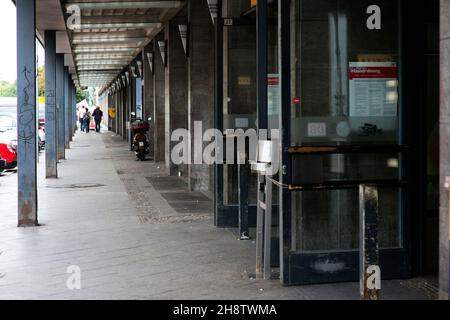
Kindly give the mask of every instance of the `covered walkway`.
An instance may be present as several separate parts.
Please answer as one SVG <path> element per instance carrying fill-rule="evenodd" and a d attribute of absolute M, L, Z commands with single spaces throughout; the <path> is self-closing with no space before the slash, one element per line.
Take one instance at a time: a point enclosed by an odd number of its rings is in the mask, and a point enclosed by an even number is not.
<path fill-rule="evenodd" d="M 100 135 L 78 133 L 66 155 L 67 160 L 60 163 L 61 178 L 54 180 L 44 180 L 44 163 L 42 156 L 38 167 L 41 227 L 19 228 L 15 226 L 17 208 L 15 199 L 17 191 L 17 175 L 2 176 L 0 192 L 1 213 L 0 230 L 0 299 L 215 299 L 359 299 L 358 283 L 336 284 L 297 287 L 281 287 L 278 280 L 265 281 L 252 279 L 254 260 L 254 242 L 237 241 L 238 236 L 234 229 L 216 229 L 212 222 L 213 212 L 185 213 L 165 200 L 161 194 L 171 192 L 159 187 L 157 191 L 147 178 L 165 176 L 162 169 L 152 162 L 137 162 L 124 141 L 108 131 Z M 421 283 L 414 281 L 384 281 L 382 299 L 425 299 L 433 297 L 426 288 L 418 289 Z M 68 290 L 65 283 L 71 274 L 66 273 L 68 266 L 79 265 L 81 272 L 81 290 Z"/>
<path fill-rule="evenodd" d="M 428 286 L 439 287 L 440 298 L 448 298 L 448 183 L 448 139 L 437 134 L 441 120 L 447 133 L 448 117 L 438 109 L 439 47 L 439 2 L 427 6 L 428 15 L 419 7 L 410 7 L 406 1 L 380 0 L 380 11 L 389 12 L 382 31 L 367 27 L 369 5 L 364 1 L 334 1 L 330 7 L 304 0 L 185 0 L 175 1 L 63 0 L 16 0 L 18 51 L 18 175 L 1 178 L 0 297 L 59 298 L 266 298 L 359 298 L 358 278 L 371 274 L 383 280 L 382 298 L 416 298 L 437 297 Z M 103 110 L 103 125 L 109 129 L 98 136 L 77 133 L 76 88 L 97 88 L 97 103 Z M 35 50 L 37 37 L 45 48 L 45 115 L 46 149 L 37 166 L 36 149 Z M 130 126 L 137 119 L 148 120 L 149 162 L 138 162 L 130 151 L 134 142 Z M 70 265 L 81 268 L 83 291 L 72 291 L 66 289 L 67 269 Z M 249 170 L 253 152 L 265 169 L 269 163 L 277 172 Z M 369 185 L 375 196 L 370 201 L 359 191 Z M 374 201 L 371 218 L 361 205 Z M 417 50 L 417 43 L 430 44 L 431 48 Z M 450 96 L 443 88 L 450 88 L 441 84 L 441 97 Z M 427 110 L 427 116 L 410 110 Z M 378 90 L 368 90 L 375 80 Z M 368 70 L 360 81 L 359 70 Z M 366 238 L 368 229 L 377 234 Z M 420 277 L 431 280 L 423 286 Z M 440 109 L 448 107 L 444 98 Z M 371 73 L 381 75 L 373 81 Z"/>

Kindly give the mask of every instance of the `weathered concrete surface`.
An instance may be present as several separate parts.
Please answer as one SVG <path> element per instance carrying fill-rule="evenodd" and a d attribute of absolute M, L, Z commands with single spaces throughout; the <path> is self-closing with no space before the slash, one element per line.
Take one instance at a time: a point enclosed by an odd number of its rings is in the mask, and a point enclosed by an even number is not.
<path fill-rule="evenodd" d="M 45 112 L 46 148 L 45 146 L 46 160 L 46 178 L 58 178 L 57 163 L 58 158 L 57 129 L 57 112 L 56 79 L 56 40 L 55 31 L 47 30 L 45 33 L 45 63 L 46 67 L 45 72 L 45 95 L 46 101 Z"/>
<path fill-rule="evenodd" d="M 439 277 L 440 297 L 443 299 L 448 299 L 449 265 L 449 223 L 448 219 L 449 211 L 449 192 L 444 186 L 446 177 L 450 177 L 450 166 L 449 162 L 450 156 L 450 0 L 441 0 L 440 3 L 440 205 L 439 228 Z"/>
<path fill-rule="evenodd" d="M 170 175 L 178 175 L 180 172 L 182 176 L 188 176 L 187 165 L 175 165 L 171 159 L 172 148 L 179 142 L 171 142 L 171 136 L 173 131 L 179 129 L 188 129 L 188 120 L 187 116 L 188 112 L 187 81 L 187 62 L 185 52 L 183 48 L 178 26 L 181 23 L 186 23 L 181 19 L 179 20 L 175 19 L 167 23 L 164 31 L 166 43 L 167 57 L 167 66 L 165 69 L 165 163 L 167 171 Z"/>
<path fill-rule="evenodd" d="M 137 161 L 122 139 L 109 132 L 101 135 L 78 133 L 66 155 L 67 160 L 60 164 L 60 180 L 45 180 L 44 163 L 41 158 L 39 169 L 39 200 L 41 228 L 16 228 L 16 201 L 10 201 L 17 196 L 17 178 L 15 174 L 0 177 L 0 278 L 0 299 L 359 299 L 359 283 L 349 283 L 311 286 L 282 287 L 277 280 L 267 281 L 249 279 L 249 274 L 254 273 L 254 243 L 238 241 L 236 233 L 232 230 L 214 228 L 211 213 L 193 216 L 177 214 L 144 177 L 164 175 L 165 168 L 150 161 L 143 162 Z M 380 299 L 428 299 L 429 295 L 420 281 L 383 281 Z M 67 268 L 75 264 L 81 268 L 81 290 L 67 290 L 66 283 L 68 277 Z"/>
<path fill-rule="evenodd" d="M 155 69 L 154 74 L 154 78 L 155 120 L 155 142 L 154 146 L 155 150 L 155 162 L 165 162 L 165 68 L 163 63 L 160 49 L 158 45 L 158 41 L 164 41 L 164 36 L 163 32 L 155 37 L 154 44 L 154 67 Z"/>
<path fill-rule="evenodd" d="M 196 155 L 202 156 L 203 149 L 196 150 L 194 146 L 194 122 L 201 121 L 203 129 L 202 135 L 208 129 L 213 128 L 214 104 L 214 40 L 213 27 L 208 6 L 206 1 L 191 1 L 188 3 L 189 35 L 189 47 L 190 49 L 188 61 L 188 100 L 189 130 L 192 138 L 191 147 L 191 158 L 193 162 Z M 189 182 L 191 190 L 199 190 L 207 192 L 212 195 L 214 190 L 210 190 L 211 184 L 210 182 L 213 178 L 210 166 L 202 164 L 189 165 Z M 200 136 L 198 146 L 204 145 Z"/>
<path fill-rule="evenodd" d="M 150 147 L 151 145 L 149 156 L 150 158 L 154 158 L 154 152 L 155 130 L 155 103 L 154 98 L 155 94 L 154 89 L 154 75 L 150 67 L 149 59 L 148 54 L 154 54 L 153 41 L 144 49 L 143 58 L 143 69 L 144 77 L 143 75 L 144 87 L 143 93 L 144 99 L 144 119 L 153 118 L 150 122 L 150 129 L 147 135 L 148 136 Z"/>

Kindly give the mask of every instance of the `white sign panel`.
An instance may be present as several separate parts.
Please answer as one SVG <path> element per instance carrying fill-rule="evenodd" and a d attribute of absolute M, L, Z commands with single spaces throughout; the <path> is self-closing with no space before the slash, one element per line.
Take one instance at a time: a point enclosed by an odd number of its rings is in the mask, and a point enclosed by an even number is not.
<path fill-rule="evenodd" d="M 393 117 L 397 116 L 398 102 L 398 74 L 396 62 L 350 62 L 349 69 L 349 79 L 350 83 L 349 87 L 350 95 L 350 117 Z"/>

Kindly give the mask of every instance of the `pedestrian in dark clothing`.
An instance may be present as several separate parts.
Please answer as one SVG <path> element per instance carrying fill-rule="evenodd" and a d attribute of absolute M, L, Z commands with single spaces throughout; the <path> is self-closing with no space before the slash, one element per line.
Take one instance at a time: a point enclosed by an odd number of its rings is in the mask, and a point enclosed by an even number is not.
<path fill-rule="evenodd" d="M 84 117 L 86 113 L 86 109 L 83 107 L 82 106 L 79 110 L 79 118 L 80 128 L 81 132 L 84 132 L 85 131 L 84 124 Z"/>
<path fill-rule="evenodd" d="M 90 128 L 91 115 L 88 109 L 86 108 L 85 107 L 86 111 L 85 115 L 83 119 L 85 131 L 87 134 L 88 132 L 89 134 Z"/>
<path fill-rule="evenodd" d="M 102 120 L 103 114 L 103 112 L 101 111 L 99 106 L 97 106 L 92 115 L 94 117 L 96 132 L 99 133 L 100 131 L 101 126 L 100 125 Z"/>

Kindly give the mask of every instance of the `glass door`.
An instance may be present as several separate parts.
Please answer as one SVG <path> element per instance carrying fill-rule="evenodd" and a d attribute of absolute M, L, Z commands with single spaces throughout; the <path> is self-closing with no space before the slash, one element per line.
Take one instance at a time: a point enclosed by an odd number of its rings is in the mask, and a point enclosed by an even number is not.
<path fill-rule="evenodd" d="M 282 137 L 285 179 L 282 194 L 282 265 L 282 282 L 286 284 L 352 281 L 359 279 L 359 207 L 358 188 L 361 183 L 377 184 L 379 194 L 379 241 L 382 278 L 400 278 L 410 275 L 409 251 L 406 245 L 405 233 L 406 219 L 405 204 L 407 195 L 405 167 L 407 148 L 403 145 L 402 130 L 401 70 L 399 5 L 397 1 L 381 0 L 378 5 L 382 12 L 382 28 L 375 30 L 368 28 L 367 8 L 373 4 L 369 1 L 334 0 L 330 1 L 304 0 L 292 0 L 289 8 L 280 9 L 290 13 L 290 26 L 280 21 L 290 32 L 289 52 L 282 48 L 285 60 L 289 53 L 289 72 L 283 75 L 285 84 L 288 76 L 290 85 L 289 103 L 283 103 L 282 120 L 289 120 L 289 132 Z"/>
<path fill-rule="evenodd" d="M 249 133 L 256 130 L 256 23 L 254 17 L 247 17 L 218 19 L 218 25 L 216 31 L 216 42 L 221 45 L 217 48 L 216 81 L 217 98 L 216 105 L 216 126 L 223 134 L 223 146 L 237 145 L 236 130 L 240 130 L 244 133 Z M 215 200 L 216 206 L 216 227 L 237 227 L 239 210 L 239 179 L 236 146 L 231 157 L 224 152 L 224 164 L 216 164 L 216 196 Z M 249 172 L 247 181 L 248 191 L 248 212 L 249 226 L 254 228 L 256 221 L 256 176 Z"/>

